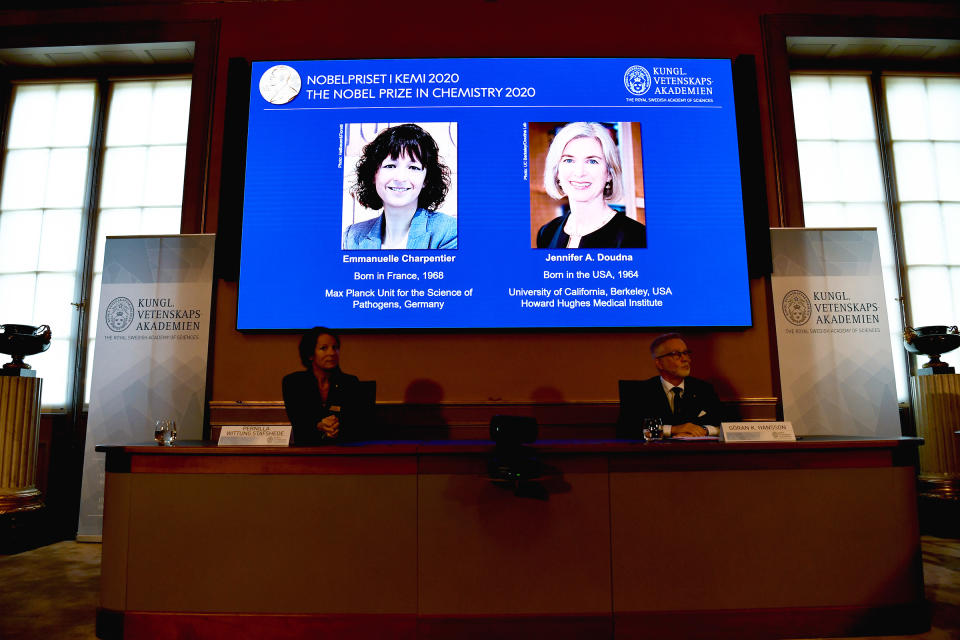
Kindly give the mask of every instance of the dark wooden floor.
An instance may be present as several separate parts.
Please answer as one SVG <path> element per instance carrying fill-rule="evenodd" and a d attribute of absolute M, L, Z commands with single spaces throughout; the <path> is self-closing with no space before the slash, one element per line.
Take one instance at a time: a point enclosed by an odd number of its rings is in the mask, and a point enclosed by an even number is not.
<path fill-rule="evenodd" d="M 99 589 L 100 545 L 66 541 L 11 555 L 0 555 L 0 637 L 4 640 L 64 639 L 86 640 L 95 638 L 94 619 Z M 960 540 L 925 536 L 922 540 L 926 594 L 932 606 L 933 626 L 928 633 L 908 636 L 881 636 L 888 639 L 935 640 L 960 640 Z"/>

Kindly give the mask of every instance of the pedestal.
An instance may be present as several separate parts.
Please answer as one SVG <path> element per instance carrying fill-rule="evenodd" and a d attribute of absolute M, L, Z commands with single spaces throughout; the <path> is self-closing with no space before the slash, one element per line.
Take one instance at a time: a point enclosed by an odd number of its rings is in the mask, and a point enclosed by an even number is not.
<path fill-rule="evenodd" d="M 33 510 L 41 507 L 40 493 L 36 486 L 38 437 L 42 379 L 36 377 L 0 376 L 0 514 Z"/>
<path fill-rule="evenodd" d="M 915 422 L 918 436 L 924 438 L 925 444 L 919 448 L 921 492 L 930 497 L 960 501 L 960 445 L 953 432 L 960 427 L 960 375 L 954 374 L 915 376 L 911 380 L 913 389 Z"/>

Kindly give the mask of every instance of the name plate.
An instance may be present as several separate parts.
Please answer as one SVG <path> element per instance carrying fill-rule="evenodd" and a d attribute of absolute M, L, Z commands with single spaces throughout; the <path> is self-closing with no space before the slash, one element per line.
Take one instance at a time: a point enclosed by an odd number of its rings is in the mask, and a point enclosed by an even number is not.
<path fill-rule="evenodd" d="M 771 441 L 797 441 L 791 422 L 784 421 L 782 422 L 724 422 L 720 424 L 725 442 Z"/>
<path fill-rule="evenodd" d="M 270 426 L 241 425 L 237 426 L 222 426 L 220 432 L 217 446 L 289 446 L 292 429 L 291 425 Z"/>

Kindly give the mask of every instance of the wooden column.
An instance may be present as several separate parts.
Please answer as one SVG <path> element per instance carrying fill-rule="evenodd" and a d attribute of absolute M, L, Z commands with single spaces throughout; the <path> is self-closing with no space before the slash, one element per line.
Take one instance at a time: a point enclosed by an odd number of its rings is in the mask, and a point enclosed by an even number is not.
<path fill-rule="evenodd" d="M 36 377 L 0 376 L 0 514 L 32 510 L 41 507 L 40 493 L 36 485 L 38 438 L 42 379 Z"/>
<path fill-rule="evenodd" d="M 920 478 L 926 493 L 934 497 L 960 500 L 960 445 L 954 431 L 960 429 L 960 374 L 943 374 L 939 375 L 924 375 L 912 377 L 915 419 L 918 436 L 924 438 L 925 444 L 919 448 Z"/>

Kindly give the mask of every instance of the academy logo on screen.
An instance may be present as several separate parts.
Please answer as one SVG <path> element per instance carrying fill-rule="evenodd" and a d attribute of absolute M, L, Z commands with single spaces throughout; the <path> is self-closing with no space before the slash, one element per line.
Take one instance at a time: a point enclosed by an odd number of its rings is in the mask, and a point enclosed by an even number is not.
<path fill-rule="evenodd" d="M 653 66 L 648 69 L 640 65 L 633 65 L 627 69 L 624 75 L 624 85 L 633 96 L 627 97 L 625 101 L 648 104 L 687 104 L 714 103 L 714 80 L 712 76 L 702 74 L 697 68 L 678 65 Z"/>
<path fill-rule="evenodd" d="M 108 328 L 115 332 L 120 332 L 124 331 L 130 326 L 134 319 L 134 306 L 130 299 L 123 297 L 116 297 L 106 307 L 104 319 Z"/>
<path fill-rule="evenodd" d="M 289 103 L 299 94 L 301 87 L 301 78 L 297 71 L 288 65 L 274 65 L 263 74 L 259 82 L 259 90 L 262 97 L 268 102 L 275 105 L 281 105 Z"/>
<path fill-rule="evenodd" d="M 784 297 L 782 304 L 782 310 L 785 318 L 792 324 L 797 326 L 801 326 L 805 324 L 810 320 L 812 312 L 812 305 L 808 296 L 800 290 L 790 290 Z"/>
<path fill-rule="evenodd" d="M 652 85 L 652 80 L 651 75 L 647 69 L 640 65 L 633 65 L 627 69 L 624 75 L 624 83 L 627 90 L 634 95 L 639 96 L 645 95 L 650 89 Z"/>

